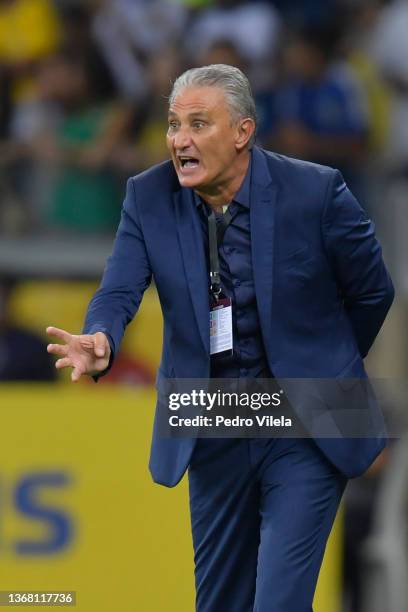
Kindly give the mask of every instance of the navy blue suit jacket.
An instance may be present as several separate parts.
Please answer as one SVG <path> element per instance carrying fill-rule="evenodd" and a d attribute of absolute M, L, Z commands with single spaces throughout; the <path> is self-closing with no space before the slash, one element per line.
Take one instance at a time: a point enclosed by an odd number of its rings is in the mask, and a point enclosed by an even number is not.
<path fill-rule="evenodd" d="M 250 215 L 253 270 L 261 329 L 270 369 L 277 378 L 335 378 L 366 377 L 363 360 L 377 335 L 393 299 L 394 289 L 382 259 L 381 249 L 375 237 L 373 225 L 345 184 L 340 173 L 334 169 L 285 157 L 254 147 L 253 156 Z M 117 353 L 126 326 L 134 316 L 153 274 L 164 317 L 163 352 L 157 378 L 208 378 L 210 370 L 209 343 L 208 277 L 199 214 L 189 189 L 180 187 L 172 162 L 167 161 L 129 179 L 121 219 L 112 253 L 107 262 L 102 281 L 88 308 L 84 333 L 105 332 L 109 336 L 113 353 Z M 317 443 L 332 463 L 349 478 L 363 473 L 385 445 L 384 437 L 366 439 L 317 439 Z M 177 484 L 188 466 L 195 439 L 160 439 L 154 427 L 149 468 L 155 481 L 170 486 Z"/>

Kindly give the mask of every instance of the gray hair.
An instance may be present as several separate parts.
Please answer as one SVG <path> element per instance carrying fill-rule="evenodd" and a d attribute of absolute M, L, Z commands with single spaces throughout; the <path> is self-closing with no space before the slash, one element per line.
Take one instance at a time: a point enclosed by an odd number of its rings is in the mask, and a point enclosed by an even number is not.
<path fill-rule="evenodd" d="M 218 87 L 223 90 L 233 120 L 247 118 L 251 118 L 257 126 L 256 108 L 250 84 L 248 79 L 242 71 L 236 67 L 224 64 L 214 64 L 190 69 L 181 74 L 174 83 L 169 98 L 170 106 L 182 89 L 193 87 Z M 249 142 L 250 147 L 254 144 L 255 138 L 255 132 Z"/>

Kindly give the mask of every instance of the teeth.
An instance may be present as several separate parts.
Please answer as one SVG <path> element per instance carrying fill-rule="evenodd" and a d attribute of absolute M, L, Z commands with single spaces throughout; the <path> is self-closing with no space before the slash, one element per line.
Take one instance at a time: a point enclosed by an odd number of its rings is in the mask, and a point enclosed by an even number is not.
<path fill-rule="evenodd" d="M 186 157 L 179 157 L 180 161 L 183 167 L 188 166 L 186 167 L 191 167 L 199 165 L 198 164 L 198 160 L 194 158 Z"/>

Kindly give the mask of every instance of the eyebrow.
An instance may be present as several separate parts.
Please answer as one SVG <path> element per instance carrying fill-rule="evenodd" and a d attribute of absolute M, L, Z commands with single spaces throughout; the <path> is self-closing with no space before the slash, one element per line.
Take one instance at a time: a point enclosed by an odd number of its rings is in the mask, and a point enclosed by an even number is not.
<path fill-rule="evenodd" d="M 207 109 L 202 111 L 196 111 L 189 114 L 188 115 L 189 118 L 191 118 L 205 115 L 209 114 L 208 113 Z M 177 116 L 177 113 L 173 111 L 170 110 L 168 113 L 168 116 Z"/>

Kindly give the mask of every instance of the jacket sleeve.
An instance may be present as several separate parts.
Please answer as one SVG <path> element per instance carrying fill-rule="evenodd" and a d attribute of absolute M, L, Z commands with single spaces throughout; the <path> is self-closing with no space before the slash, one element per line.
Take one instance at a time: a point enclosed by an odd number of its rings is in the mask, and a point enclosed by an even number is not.
<path fill-rule="evenodd" d="M 133 178 L 127 181 L 126 195 L 122 209 L 121 217 L 113 247 L 113 251 L 107 261 L 100 286 L 89 304 L 82 333 L 91 334 L 101 331 L 107 335 L 111 349 L 111 356 L 109 367 L 102 373 L 105 374 L 110 368 L 114 358 L 118 351 L 123 334 L 128 323 L 133 319 L 140 305 L 144 292 L 150 283 L 152 274 L 147 254 L 140 222 L 138 217 Z"/>
<path fill-rule="evenodd" d="M 328 186 L 325 206 L 322 219 L 323 239 L 334 271 L 341 296 L 350 321 L 362 357 L 366 356 L 381 327 L 394 298 L 394 288 L 382 258 L 381 247 L 375 236 L 373 224 L 346 185 L 340 172 L 334 171 Z"/>

